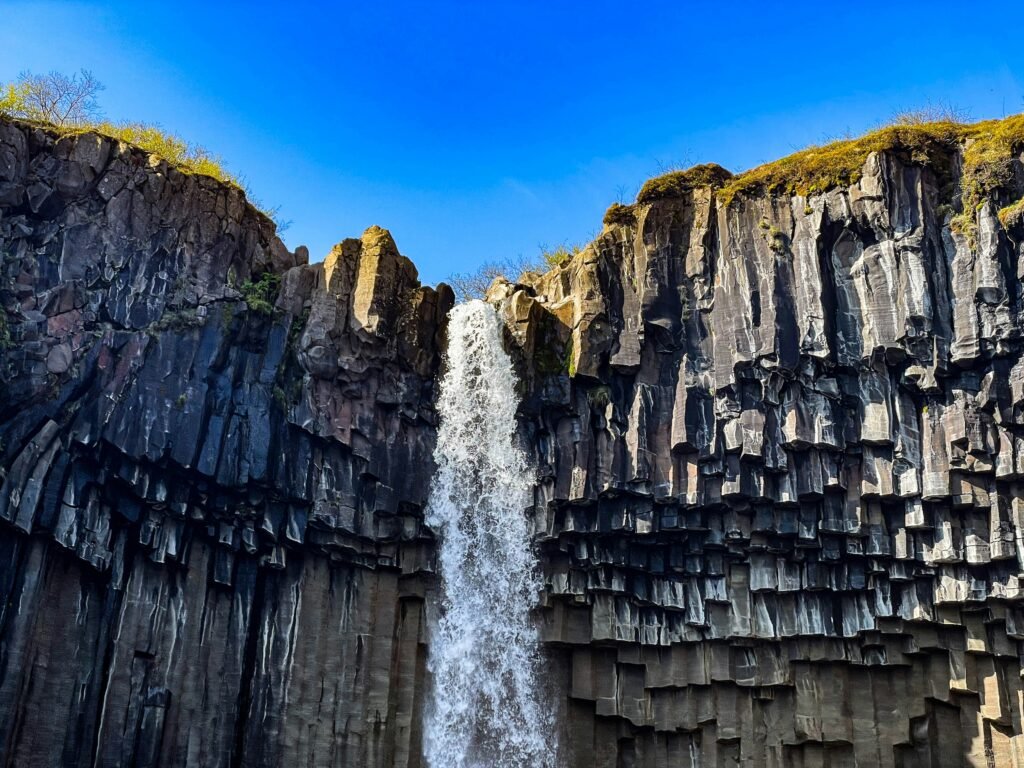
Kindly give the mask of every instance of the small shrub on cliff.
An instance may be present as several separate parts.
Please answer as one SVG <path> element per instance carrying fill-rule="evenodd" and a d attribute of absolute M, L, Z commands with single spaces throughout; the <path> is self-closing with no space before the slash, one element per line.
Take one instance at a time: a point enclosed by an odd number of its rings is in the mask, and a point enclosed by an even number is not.
<path fill-rule="evenodd" d="M 23 115 L 25 110 L 25 91 L 14 83 L 6 83 L 0 87 L 0 116 L 11 117 L 17 117 Z"/>
<path fill-rule="evenodd" d="M 551 250 L 545 247 L 541 249 L 541 259 L 548 269 L 553 268 L 563 264 L 582 252 L 584 246 L 577 244 L 566 244 L 562 243 Z"/>
<path fill-rule="evenodd" d="M 240 290 L 250 311 L 267 316 L 272 316 L 280 287 L 280 275 L 268 272 L 261 275 L 256 282 L 248 280 L 243 283 Z"/>
<path fill-rule="evenodd" d="M 460 301 L 483 297 L 494 280 L 499 277 L 505 277 L 509 279 L 515 279 L 526 272 L 535 270 L 537 266 L 534 262 L 521 255 L 514 258 L 507 258 L 501 261 L 489 261 L 479 266 L 475 271 L 467 273 L 456 273 L 449 276 L 446 280 L 452 287 Z"/>
<path fill-rule="evenodd" d="M 501 277 L 514 281 L 522 279 L 527 273 L 542 273 L 563 263 L 582 251 L 582 246 L 575 244 L 569 245 L 563 244 L 551 249 L 542 247 L 538 258 L 531 259 L 520 255 L 499 261 L 490 261 L 483 264 L 472 273 L 456 273 L 449 276 L 446 281 L 451 285 L 460 301 L 483 297 L 495 279 Z"/>
<path fill-rule="evenodd" d="M 616 225 L 627 226 L 634 226 L 636 223 L 636 214 L 633 206 L 626 205 L 619 203 L 613 203 L 606 211 L 603 218 L 603 224 L 610 226 Z"/>

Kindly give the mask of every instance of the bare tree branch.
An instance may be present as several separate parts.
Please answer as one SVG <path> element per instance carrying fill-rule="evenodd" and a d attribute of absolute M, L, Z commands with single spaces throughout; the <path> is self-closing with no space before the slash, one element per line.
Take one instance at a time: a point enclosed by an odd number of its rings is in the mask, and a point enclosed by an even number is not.
<path fill-rule="evenodd" d="M 102 115 L 96 96 L 104 87 L 90 71 L 83 69 L 71 77 L 55 71 L 42 75 L 25 72 L 21 73 L 15 86 L 22 95 L 21 116 L 50 123 L 60 127 L 74 127 L 94 121 Z"/>

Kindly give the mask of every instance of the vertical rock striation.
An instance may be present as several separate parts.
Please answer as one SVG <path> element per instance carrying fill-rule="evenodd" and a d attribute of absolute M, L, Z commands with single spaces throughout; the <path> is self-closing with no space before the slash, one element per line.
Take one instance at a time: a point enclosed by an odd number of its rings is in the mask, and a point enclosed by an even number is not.
<path fill-rule="evenodd" d="M 524 513 L 532 498 L 533 475 L 516 443 L 518 398 L 512 362 L 503 345 L 503 324 L 493 308 L 476 299 L 451 311 L 445 372 L 439 386 L 438 405 L 439 425 L 435 457 L 437 468 L 428 502 L 427 522 L 439 536 L 437 559 L 441 586 L 440 615 L 430 630 L 428 666 L 432 677 L 424 729 L 424 750 L 427 768 L 557 768 L 553 702 L 544 700 L 541 678 L 540 637 L 531 615 L 541 592 L 538 563 L 532 548 L 530 520 Z"/>
<path fill-rule="evenodd" d="M 1024 565 L 1024 300 L 1024 229 L 1007 214 L 1024 194 L 1023 137 L 978 164 L 968 141 L 941 142 L 924 158 L 901 145 L 866 153 L 852 182 L 804 195 L 784 189 L 746 189 L 722 170 L 703 168 L 650 183 L 636 206 L 611 208 L 604 231 L 583 253 L 545 276 L 492 286 L 529 381 L 527 427 L 542 471 L 536 494 L 537 525 L 549 581 L 544 636 L 566 670 L 569 711 L 563 727 L 576 766 L 1022 765 L 1022 569 Z M 997 170 L 999 181 L 978 194 L 977 175 Z M 990 128 L 1024 133 L 1023 116 Z"/>
<path fill-rule="evenodd" d="M 492 287 L 522 380 L 521 437 L 539 468 L 532 517 L 546 587 L 539 618 L 560 718 L 557 727 L 566 765 L 599 768 L 682 766 L 1024 766 L 1021 671 L 1024 553 L 1024 117 L 963 129 L 912 129 L 818 150 L 736 177 L 712 165 L 652 181 L 636 205 L 612 207 L 601 235 L 579 255 L 550 273 Z M 239 191 L 94 134 L 61 137 L 24 123 L 0 123 L 0 761 L 16 766 L 421 766 L 426 662 L 425 604 L 434 596 L 434 537 L 423 521 L 436 438 L 434 402 L 451 291 L 423 287 L 385 229 L 341 242 L 321 265 L 289 252 Z"/>
<path fill-rule="evenodd" d="M 0 289 L 6 328 L 0 375 L 0 521 L 0 762 L 20 766 L 148 766 L 419 765 L 423 668 L 423 572 L 431 569 L 431 537 L 421 523 L 434 443 L 433 381 L 451 291 L 419 287 L 415 269 L 380 227 L 338 245 L 323 264 L 309 266 L 275 237 L 272 223 L 245 202 L 241 191 L 201 176 L 187 175 L 133 148 L 94 134 L 61 138 L 24 124 L 0 122 Z M 274 306 L 259 299 L 277 293 Z"/>

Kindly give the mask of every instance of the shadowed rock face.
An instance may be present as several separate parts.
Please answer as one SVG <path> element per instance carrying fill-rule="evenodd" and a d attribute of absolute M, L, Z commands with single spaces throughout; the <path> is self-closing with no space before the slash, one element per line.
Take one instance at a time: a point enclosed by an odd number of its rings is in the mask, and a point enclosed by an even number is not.
<path fill-rule="evenodd" d="M 431 536 L 421 526 L 434 442 L 433 382 L 451 291 L 419 287 L 415 269 L 397 250 L 388 232 L 376 227 L 337 246 L 322 265 L 300 264 L 237 189 L 175 170 L 139 152 L 93 135 L 61 140 L 19 124 L 0 123 L 0 287 L 11 343 L 0 357 L 0 433 L 4 484 L 0 488 L 0 754 L 5 765 L 415 765 L 423 672 L 423 578 L 432 561 Z M 250 310 L 242 297 L 270 272 L 281 275 L 274 314 Z"/>
<path fill-rule="evenodd" d="M 1020 577 L 1024 563 L 1024 251 L 1021 224 L 997 219 L 996 210 L 1024 196 L 1022 158 L 1007 156 L 1005 183 L 976 209 L 970 238 L 949 225 L 960 201 L 940 171 L 894 152 L 870 155 L 856 184 L 810 196 L 740 195 L 726 207 L 704 186 L 618 212 L 601 236 L 570 263 L 523 284 L 496 283 L 489 297 L 503 314 L 523 381 L 522 440 L 539 469 L 533 516 L 547 587 L 541 619 L 566 765 L 593 768 L 742 765 L 1024 765 L 1020 650 L 1024 632 Z M 451 291 L 419 287 L 415 269 L 382 228 L 340 243 L 321 265 L 300 264 L 238 191 L 93 135 L 61 139 L 24 125 L 0 122 L 0 294 L 11 344 L 0 355 L 0 756 L 16 766 L 420 766 L 427 610 L 432 592 L 433 538 L 422 522 L 435 438 L 433 403 Z M 263 312 L 251 290 L 280 276 L 274 313 Z M 962 152 L 951 146 L 942 173 L 962 165 Z"/>

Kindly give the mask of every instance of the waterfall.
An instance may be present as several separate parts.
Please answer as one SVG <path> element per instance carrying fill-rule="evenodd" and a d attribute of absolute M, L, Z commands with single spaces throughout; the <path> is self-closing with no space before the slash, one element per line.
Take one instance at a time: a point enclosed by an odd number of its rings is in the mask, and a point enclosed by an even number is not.
<path fill-rule="evenodd" d="M 546 768 L 555 764 L 553 713 L 539 692 L 539 634 L 529 618 L 540 588 L 526 514 L 532 483 L 525 456 L 514 444 L 517 402 L 516 379 L 511 360 L 502 345 L 502 324 L 495 310 L 479 300 L 454 307 L 449 318 L 447 370 L 441 382 L 438 404 L 440 422 L 435 458 L 437 465 L 428 504 L 427 521 L 439 535 L 439 567 L 442 585 L 441 615 L 431 631 L 428 667 L 434 684 L 427 706 L 424 745 L 428 768 Z"/>

